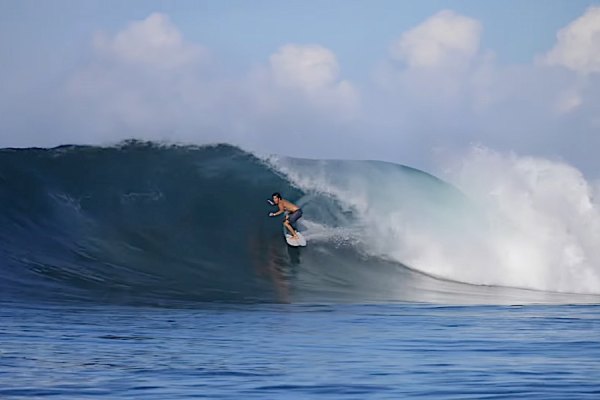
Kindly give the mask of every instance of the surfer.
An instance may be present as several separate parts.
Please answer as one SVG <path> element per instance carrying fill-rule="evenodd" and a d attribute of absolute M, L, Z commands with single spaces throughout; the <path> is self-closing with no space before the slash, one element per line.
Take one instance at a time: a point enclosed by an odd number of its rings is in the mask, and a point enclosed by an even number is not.
<path fill-rule="evenodd" d="M 293 239 L 299 239 L 298 235 L 292 224 L 295 224 L 298 219 L 302 217 L 302 209 L 296 205 L 287 200 L 283 199 L 280 193 L 277 192 L 272 194 L 272 204 L 278 206 L 279 210 L 280 211 L 268 213 L 270 217 L 274 217 L 280 215 L 285 212 L 288 212 L 283 223 L 285 227 L 290 233 Z"/>

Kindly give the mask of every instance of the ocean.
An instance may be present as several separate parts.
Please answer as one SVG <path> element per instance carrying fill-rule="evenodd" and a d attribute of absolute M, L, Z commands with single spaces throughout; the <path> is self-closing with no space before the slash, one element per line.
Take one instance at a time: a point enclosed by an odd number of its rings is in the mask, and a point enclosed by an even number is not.
<path fill-rule="evenodd" d="M 51 149 L 2 149 L 0 157 L 0 398 L 145 399 L 218 398 L 468 399 L 553 399 L 600 398 L 600 269 L 593 206 L 563 220 L 556 212 L 549 221 L 534 202 L 528 207 L 497 200 L 509 192 L 507 181 L 491 201 L 414 168 L 377 161 L 314 160 L 256 155 L 230 145 L 180 146 L 130 141 L 112 147 L 64 146 Z M 267 217 L 272 209 L 265 200 L 278 191 L 305 210 L 299 228 L 309 243 L 306 248 L 289 248 L 283 239 L 281 219 Z M 545 199 L 559 207 L 565 204 L 545 188 Z M 552 226 L 558 234 L 551 234 L 543 227 Z"/>

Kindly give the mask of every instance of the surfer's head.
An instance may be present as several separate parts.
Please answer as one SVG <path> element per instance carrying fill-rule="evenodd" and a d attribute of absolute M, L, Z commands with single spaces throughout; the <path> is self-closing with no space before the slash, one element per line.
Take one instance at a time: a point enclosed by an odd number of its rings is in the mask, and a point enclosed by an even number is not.
<path fill-rule="evenodd" d="M 276 204 L 280 203 L 279 202 L 282 198 L 280 193 L 278 192 L 276 192 L 272 194 L 272 198 L 274 203 Z"/>

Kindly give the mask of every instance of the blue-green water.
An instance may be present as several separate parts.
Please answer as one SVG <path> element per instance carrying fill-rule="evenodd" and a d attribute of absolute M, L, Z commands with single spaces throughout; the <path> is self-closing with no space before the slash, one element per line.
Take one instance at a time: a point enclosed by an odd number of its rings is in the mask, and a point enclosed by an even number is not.
<path fill-rule="evenodd" d="M 0 397 L 6 399 L 29 398 L 117 399 L 250 398 L 330 398 L 335 399 L 398 398 L 451 399 L 479 398 L 508 399 L 597 399 L 600 395 L 600 306 L 471 306 L 457 307 L 414 304 L 326 305 L 200 305 L 176 309 L 115 306 L 24 306 L 20 304 L 0 304 Z"/>

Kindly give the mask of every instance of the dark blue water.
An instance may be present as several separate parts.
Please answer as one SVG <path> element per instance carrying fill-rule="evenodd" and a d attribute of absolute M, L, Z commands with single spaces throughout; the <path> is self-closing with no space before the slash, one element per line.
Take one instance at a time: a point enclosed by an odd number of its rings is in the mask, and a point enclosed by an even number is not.
<path fill-rule="evenodd" d="M 425 398 L 430 399 L 500 398 L 549 399 L 600 398 L 600 308 L 596 306 L 475 306 L 457 307 L 411 304 L 327 305 L 209 305 L 177 309 L 101 306 L 66 306 L 26 307 L 16 304 L 2 304 L 0 314 L 0 398 L 112 398 L 176 399 L 183 398 L 348 398 Z"/>

